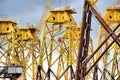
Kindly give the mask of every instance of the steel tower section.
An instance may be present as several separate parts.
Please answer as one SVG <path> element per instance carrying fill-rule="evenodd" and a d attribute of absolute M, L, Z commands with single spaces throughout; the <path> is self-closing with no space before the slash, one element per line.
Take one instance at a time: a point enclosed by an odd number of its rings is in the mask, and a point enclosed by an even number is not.
<path fill-rule="evenodd" d="M 118 62 L 119 58 L 119 54 L 120 40 L 119 35 L 120 37 L 119 28 L 120 30 L 119 25 L 119 8 L 108 8 L 107 11 L 104 16 L 104 19 L 103 19 L 94 7 L 92 3 L 86 0 L 84 0 L 83 15 L 82 21 L 81 34 L 82 34 L 80 38 L 80 46 L 78 52 L 77 64 L 76 73 L 76 80 L 85 80 L 87 76 L 87 74 L 90 74 L 90 71 L 91 73 L 94 67 L 94 73 L 93 78 L 94 80 L 98 80 L 100 75 L 101 72 L 101 79 L 116 79 L 118 77 L 119 79 L 119 67 L 118 69 L 119 64 Z M 87 29 L 89 30 L 90 32 L 90 27 L 89 25 L 92 23 L 88 20 L 90 19 L 91 20 L 89 13 L 91 13 L 92 12 L 95 16 L 97 20 L 98 20 L 101 25 L 99 30 L 98 39 L 98 48 L 94 51 L 92 55 L 88 56 L 87 57 L 88 52 L 89 51 L 85 52 L 85 45 L 83 45 L 89 38 L 89 36 L 86 36 L 86 33 Z M 91 59 L 91 58 L 95 58 L 94 64 L 93 62 L 90 67 L 90 65 L 88 66 L 91 68 L 86 67 L 86 66 Z M 111 54 L 111 47 L 114 51 L 112 55 Z M 105 66 L 103 67 L 101 67 L 100 64 L 102 64 Z M 112 57 L 109 56 L 109 59 L 108 56 L 109 55 L 111 55 Z M 112 48 L 112 46 L 114 47 L 116 48 Z M 100 63 L 99 65 L 98 63 L 99 61 Z M 100 68 L 104 68 L 103 70 Z M 89 27 L 89 29 L 88 28 L 86 27 Z M 98 75 L 99 73 L 99 77 Z M 116 73 L 116 77 L 115 75 Z M 88 45 L 87 46 L 88 48 Z M 83 57 L 85 58 L 82 58 Z M 111 70 L 108 70 L 109 69 Z"/>

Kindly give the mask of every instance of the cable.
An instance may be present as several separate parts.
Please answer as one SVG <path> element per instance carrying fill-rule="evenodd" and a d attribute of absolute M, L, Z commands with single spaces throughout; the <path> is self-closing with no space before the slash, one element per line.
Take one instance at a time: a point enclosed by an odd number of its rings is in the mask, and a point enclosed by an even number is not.
<path fill-rule="evenodd" d="M 120 5 L 120 0 L 115 0 L 115 1 L 113 5 L 115 6 L 116 5 Z"/>

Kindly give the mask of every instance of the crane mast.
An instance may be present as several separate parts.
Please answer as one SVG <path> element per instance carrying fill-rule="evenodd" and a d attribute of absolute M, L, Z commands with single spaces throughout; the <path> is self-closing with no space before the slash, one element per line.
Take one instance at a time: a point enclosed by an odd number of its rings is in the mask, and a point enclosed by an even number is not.
<path fill-rule="evenodd" d="M 43 11 L 38 25 L 38 30 L 41 31 L 44 25 L 43 24 L 46 18 L 50 11 L 50 6 L 53 0 L 47 0 Z"/>
<path fill-rule="evenodd" d="M 120 0 L 115 0 L 114 5 L 120 5 Z"/>

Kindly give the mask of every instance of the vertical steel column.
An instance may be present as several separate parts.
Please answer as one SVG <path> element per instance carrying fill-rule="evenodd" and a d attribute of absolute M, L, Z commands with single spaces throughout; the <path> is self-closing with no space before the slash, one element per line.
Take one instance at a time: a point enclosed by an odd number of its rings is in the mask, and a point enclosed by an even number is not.
<path fill-rule="evenodd" d="M 82 63 L 87 56 L 88 56 L 88 52 L 89 40 L 90 36 L 91 22 L 91 18 L 92 14 L 90 10 L 89 11 L 89 6 L 87 2 L 87 0 L 84 0 L 83 14 L 82 21 L 81 32 L 80 39 L 80 43 L 78 51 L 77 65 L 76 70 L 76 75 L 75 79 L 78 80 L 85 80 L 86 66 L 85 66 L 82 68 L 81 68 L 83 63 Z"/>
<path fill-rule="evenodd" d="M 50 68 L 48 68 L 47 76 L 47 80 L 50 80 Z"/>
<path fill-rule="evenodd" d="M 97 73 L 98 69 L 98 65 L 97 64 L 94 68 L 94 71 L 93 80 L 98 80 L 98 71 Z"/>
<path fill-rule="evenodd" d="M 41 71 L 41 66 L 38 66 L 37 77 L 36 75 L 36 80 L 42 80 Z"/>
<path fill-rule="evenodd" d="M 86 14 L 87 14 L 86 10 L 87 6 L 86 8 L 87 4 L 87 1 L 85 0 L 84 1 L 83 13 L 82 20 L 81 32 L 80 39 L 80 43 L 78 44 L 80 44 L 78 49 L 78 53 L 77 62 L 76 71 L 75 80 L 80 80 L 81 76 L 81 73 L 80 66 L 82 66 L 81 57 L 82 59 L 82 54 L 81 54 L 83 50 L 82 51 L 83 45 L 82 47 L 83 43 L 83 40 L 85 27 L 86 18 Z"/>

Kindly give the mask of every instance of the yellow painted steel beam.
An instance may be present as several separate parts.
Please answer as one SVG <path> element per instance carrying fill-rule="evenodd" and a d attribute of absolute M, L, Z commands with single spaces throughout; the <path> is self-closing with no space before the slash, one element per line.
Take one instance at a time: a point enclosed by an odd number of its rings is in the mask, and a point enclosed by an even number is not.
<path fill-rule="evenodd" d="M 93 5 L 99 0 L 87 0 Z"/>

